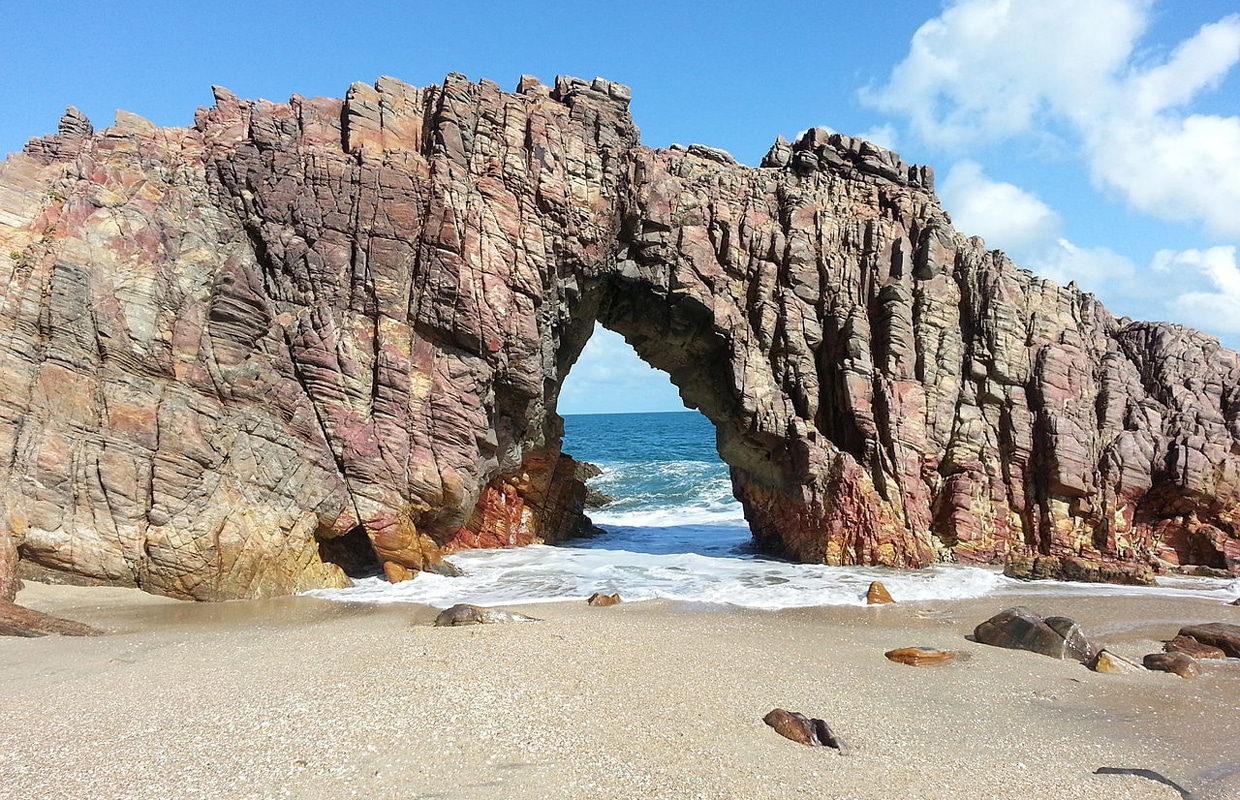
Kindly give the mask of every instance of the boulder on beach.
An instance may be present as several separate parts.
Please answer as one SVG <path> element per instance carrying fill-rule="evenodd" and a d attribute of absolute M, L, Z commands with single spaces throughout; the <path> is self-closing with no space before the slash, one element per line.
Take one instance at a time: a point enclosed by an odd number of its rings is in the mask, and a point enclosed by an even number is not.
<path fill-rule="evenodd" d="M 1011 649 L 1027 650 L 1060 659 L 1071 659 L 1086 663 L 1093 657 L 1096 649 L 1087 639 L 1075 621 L 1065 617 L 1042 617 L 1026 607 L 1014 607 L 1003 611 L 977 626 L 974 631 L 974 638 L 981 643 Z"/>
<path fill-rule="evenodd" d="M 1164 643 L 1164 651 L 1168 653 L 1182 653 L 1194 659 L 1224 659 L 1228 656 L 1221 648 L 1202 643 L 1192 636 L 1179 634 Z"/>
<path fill-rule="evenodd" d="M 1240 658 L 1240 625 L 1228 623 L 1209 623 L 1205 624 L 1182 627 L 1178 635 L 1192 637 L 1201 643 L 1220 648 L 1229 658 Z"/>
<path fill-rule="evenodd" d="M 489 624 L 515 622 L 532 622 L 541 621 L 536 618 L 503 609 L 482 607 L 469 604 L 457 604 L 441 612 L 434 621 L 434 627 L 449 627 L 482 624 Z"/>
<path fill-rule="evenodd" d="M 1196 677 L 1200 672 L 1200 667 L 1194 658 L 1182 652 L 1164 652 L 1145 655 L 1142 663 L 1146 670 L 1169 672 L 1184 678 Z"/>
<path fill-rule="evenodd" d="M 764 722 L 786 738 L 807 746 L 824 746 L 834 748 L 842 754 L 849 754 L 849 749 L 824 720 L 816 718 L 810 718 L 800 712 L 791 712 L 784 709 L 776 708 L 766 714 L 763 719 Z"/>

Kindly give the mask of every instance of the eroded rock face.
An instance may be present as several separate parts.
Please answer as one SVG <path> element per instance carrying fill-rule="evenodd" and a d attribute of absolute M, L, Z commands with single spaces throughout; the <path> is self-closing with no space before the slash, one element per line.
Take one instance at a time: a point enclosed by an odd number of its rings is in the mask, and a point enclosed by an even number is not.
<path fill-rule="evenodd" d="M 687 403 L 709 416 L 758 544 L 802 561 L 920 566 L 937 560 L 1000 563 L 1011 554 L 1202 565 L 1238 571 L 1240 543 L 1234 523 L 1240 486 L 1240 359 L 1208 337 L 1179 327 L 1116 320 L 1090 296 L 1037 278 L 953 229 L 933 193 L 931 172 L 867 143 L 812 129 L 795 143 L 779 141 L 758 169 L 705 146 L 659 151 L 640 146 L 623 85 L 563 78 L 550 88 L 524 77 L 515 93 L 455 76 L 422 90 L 389 78 L 351 86 L 344 100 L 243 101 L 222 89 L 189 129 L 159 129 L 131 114 L 101 132 L 76 111 L 0 169 L 0 373 L 7 384 L 0 405 L 6 535 L 26 562 L 184 598 L 252 597 L 348 583 L 347 571 L 377 567 L 396 580 L 437 565 L 445 549 L 552 541 L 586 526 L 578 471 L 561 452 L 557 392 L 597 321 L 623 334 L 642 357 L 671 376 Z M 0 593 L 12 575 L 0 546 Z"/>

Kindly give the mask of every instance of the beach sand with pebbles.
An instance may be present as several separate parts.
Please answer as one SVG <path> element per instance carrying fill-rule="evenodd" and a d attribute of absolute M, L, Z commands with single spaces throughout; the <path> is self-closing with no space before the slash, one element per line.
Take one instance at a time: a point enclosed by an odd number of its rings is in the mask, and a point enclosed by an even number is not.
<path fill-rule="evenodd" d="M 1240 609 L 1215 600 L 1057 597 L 905 603 L 881 607 L 832 607 L 769 612 L 648 601 L 595 609 L 582 602 L 511 606 L 544 622 L 449 628 L 431 627 L 436 611 L 425 606 L 352 604 L 301 598 L 193 605 L 118 589 L 28 585 L 18 602 L 104 628 L 103 638 L 0 639 L 0 796 L 17 798 L 856 798 L 860 800 L 967 798 L 1180 798 L 1180 792 L 1142 776 L 1093 774 L 1100 766 L 1152 770 L 1182 784 L 1201 800 L 1240 799 L 1240 661 L 1204 662 L 1201 676 L 1188 680 L 1168 674 L 1103 675 L 1075 663 L 980 645 L 966 638 L 978 622 L 1019 601 L 1040 613 L 1073 616 L 1093 638 L 1137 661 L 1187 623 L 1240 621 Z M 775 734 L 761 719 L 776 706 L 824 718 L 852 748 L 851 755 L 796 744 Z M 961 651 L 954 664 L 916 668 L 888 662 L 883 652 L 910 644 Z"/>

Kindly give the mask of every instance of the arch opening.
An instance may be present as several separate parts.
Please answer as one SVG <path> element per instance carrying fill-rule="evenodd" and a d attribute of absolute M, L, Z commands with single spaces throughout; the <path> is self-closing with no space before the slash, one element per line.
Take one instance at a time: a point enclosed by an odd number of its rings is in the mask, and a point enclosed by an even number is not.
<path fill-rule="evenodd" d="M 739 503 L 733 495 L 728 466 L 719 455 L 715 425 L 702 413 L 688 407 L 669 375 L 645 362 L 623 337 L 597 323 L 588 341 L 560 387 L 559 408 L 564 420 L 563 450 L 576 459 L 596 465 L 601 471 L 588 482 L 595 493 L 586 511 L 603 533 L 588 540 L 571 540 L 565 544 L 593 549 L 612 549 L 657 555 L 692 553 L 720 558 L 752 554 L 752 538 Z"/>

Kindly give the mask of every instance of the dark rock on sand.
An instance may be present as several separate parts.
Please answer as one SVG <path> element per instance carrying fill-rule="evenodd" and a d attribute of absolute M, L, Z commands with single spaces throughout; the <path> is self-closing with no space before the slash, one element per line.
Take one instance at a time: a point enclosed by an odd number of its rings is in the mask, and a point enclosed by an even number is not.
<path fill-rule="evenodd" d="M 1208 623 L 1206 624 L 1189 626 L 1181 628 L 1178 635 L 1194 637 L 1199 642 L 1220 648 L 1229 658 L 1240 658 L 1240 625 L 1228 623 Z"/>
<path fill-rule="evenodd" d="M 851 750 L 830 728 L 823 719 L 810 718 L 803 714 L 776 708 L 766 714 L 763 721 L 786 738 L 807 746 L 827 746 L 838 750 L 842 754 L 848 754 Z"/>
<path fill-rule="evenodd" d="M 1164 651 L 1168 653 L 1182 653 L 1194 659 L 1224 659 L 1228 656 L 1221 648 L 1202 643 L 1192 636 L 1187 636 L 1179 634 L 1164 643 Z"/>
<path fill-rule="evenodd" d="M 434 621 L 435 626 L 442 627 L 515 622 L 530 622 L 541 621 L 536 618 L 502 609 L 489 608 L 466 604 L 457 604 L 441 612 Z"/>
<path fill-rule="evenodd" d="M 1028 608 L 1014 607 L 1001 612 L 976 627 L 973 634 L 977 641 L 985 644 L 1012 649 L 1026 650 L 1061 659 L 1070 659 L 1087 662 L 1093 654 L 1094 649 L 1074 621 L 1063 617 L 1043 618 Z"/>
<path fill-rule="evenodd" d="M 1176 674 L 1184 678 L 1196 677 L 1201 671 L 1196 659 L 1182 652 L 1148 653 L 1143 659 L 1143 666 L 1148 670 L 1168 672 Z"/>

